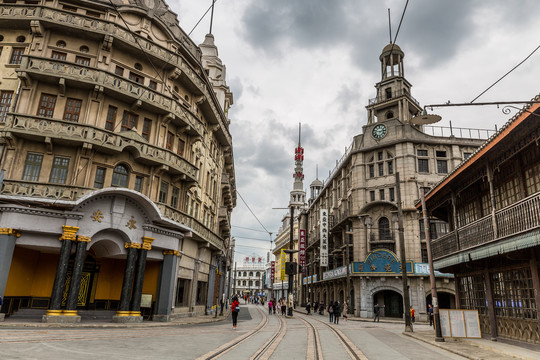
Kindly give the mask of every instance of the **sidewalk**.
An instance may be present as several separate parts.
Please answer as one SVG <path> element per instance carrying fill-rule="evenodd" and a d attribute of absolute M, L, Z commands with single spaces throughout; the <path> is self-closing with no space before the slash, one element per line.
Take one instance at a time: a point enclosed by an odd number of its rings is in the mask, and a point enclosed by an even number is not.
<path fill-rule="evenodd" d="M 0 329 L 3 328 L 130 328 L 153 327 L 168 327 L 216 322 L 226 320 L 230 312 L 229 310 L 224 310 L 224 314 L 220 316 L 214 317 L 214 315 L 201 315 L 190 317 L 179 318 L 169 322 L 157 322 L 145 320 L 141 323 L 113 323 L 112 321 L 104 320 L 83 320 L 79 323 L 69 324 L 44 323 L 39 319 L 12 319 L 8 317 L 2 322 L 0 322 Z"/>
<path fill-rule="evenodd" d="M 445 338 L 445 342 L 436 342 L 434 331 L 427 323 L 416 323 L 414 326 L 414 332 L 403 332 L 403 335 L 411 337 L 415 339 L 443 349 L 472 360 L 483 360 L 487 359 L 492 360 L 517 359 L 534 360 L 540 359 L 540 346 L 534 344 L 520 343 L 502 339 L 498 341 L 492 341 L 488 339 L 483 339 Z M 389 323 L 404 326 L 403 320 L 395 319 L 381 318 L 379 323 Z M 369 323 L 373 323 L 373 319 L 369 318 L 348 317 L 348 320 Z M 297 312 L 305 314 L 305 310 L 297 308 Z"/>

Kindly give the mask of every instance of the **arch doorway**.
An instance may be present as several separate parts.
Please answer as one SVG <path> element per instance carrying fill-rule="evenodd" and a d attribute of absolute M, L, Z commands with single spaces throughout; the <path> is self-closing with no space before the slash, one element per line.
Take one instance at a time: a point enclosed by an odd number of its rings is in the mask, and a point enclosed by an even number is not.
<path fill-rule="evenodd" d="M 374 294 L 373 299 L 373 305 L 379 304 L 380 305 L 384 305 L 384 307 L 381 311 L 381 317 L 403 318 L 403 300 L 402 295 L 395 291 L 391 290 L 383 290 Z"/>
<path fill-rule="evenodd" d="M 441 309 L 456 309 L 455 295 L 450 293 L 444 292 L 439 292 L 438 290 L 437 295 L 440 310 Z M 431 303 L 432 305 L 432 297 L 429 293 L 426 297 L 426 310 Z"/>

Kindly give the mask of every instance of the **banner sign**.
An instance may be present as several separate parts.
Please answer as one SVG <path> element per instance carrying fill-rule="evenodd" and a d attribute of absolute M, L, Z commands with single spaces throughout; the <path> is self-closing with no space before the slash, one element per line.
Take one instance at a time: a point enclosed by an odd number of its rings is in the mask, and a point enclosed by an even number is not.
<path fill-rule="evenodd" d="M 280 280 L 284 280 L 285 278 L 286 258 L 286 254 L 283 249 L 281 249 L 280 266 Z"/>
<path fill-rule="evenodd" d="M 274 283 L 275 279 L 275 261 L 271 261 L 271 283 Z"/>
<path fill-rule="evenodd" d="M 355 273 L 388 274 L 401 274 L 401 263 L 392 251 L 385 249 L 376 249 L 368 254 L 364 261 L 365 262 L 354 262 L 352 272 Z M 407 273 L 413 273 L 413 261 L 406 261 L 406 269 Z"/>
<path fill-rule="evenodd" d="M 427 263 L 415 263 L 414 266 L 414 273 L 418 275 L 424 275 L 428 276 L 430 275 L 430 271 L 429 264 Z M 454 275 L 449 273 L 441 273 L 440 271 L 434 270 L 434 275 L 438 277 L 454 277 Z"/>
<path fill-rule="evenodd" d="M 320 212 L 320 266 L 328 267 L 328 213 L 327 209 L 321 209 Z"/>
<path fill-rule="evenodd" d="M 304 229 L 300 229 L 299 232 L 299 264 L 300 268 L 298 272 L 303 273 L 305 272 L 306 260 L 306 230 Z"/>
<path fill-rule="evenodd" d="M 323 275 L 323 280 L 327 280 L 336 278 L 345 277 L 347 274 L 347 268 L 346 266 L 342 266 L 332 270 L 324 272 Z M 351 265 L 349 265 L 349 270 L 351 269 Z"/>

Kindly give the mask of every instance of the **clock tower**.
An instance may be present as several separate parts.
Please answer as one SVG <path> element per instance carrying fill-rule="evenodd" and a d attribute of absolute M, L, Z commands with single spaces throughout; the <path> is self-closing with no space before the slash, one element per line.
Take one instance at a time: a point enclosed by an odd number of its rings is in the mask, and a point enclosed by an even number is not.
<path fill-rule="evenodd" d="M 381 62 L 381 81 L 376 84 L 377 96 L 369 101 L 367 108 L 368 112 L 368 125 L 374 124 L 370 127 L 371 135 L 376 139 L 381 139 L 386 135 L 387 131 L 386 127 L 383 123 L 389 120 L 398 120 L 404 123 L 408 123 L 411 118 L 420 113 L 422 109 L 419 103 L 411 95 L 410 90 L 412 86 L 404 77 L 404 63 L 403 65 L 404 54 L 398 45 L 389 42 L 384 48 L 379 58 Z"/>

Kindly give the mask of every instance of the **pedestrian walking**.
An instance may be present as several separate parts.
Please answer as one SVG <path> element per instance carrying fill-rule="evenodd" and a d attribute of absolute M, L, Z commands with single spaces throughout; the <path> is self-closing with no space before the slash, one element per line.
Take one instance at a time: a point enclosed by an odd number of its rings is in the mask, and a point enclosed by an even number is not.
<path fill-rule="evenodd" d="M 272 298 L 272 304 L 273 310 L 273 314 L 276 314 L 276 311 L 277 303 L 275 298 Z"/>
<path fill-rule="evenodd" d="M 269 314 L 272 314 L 273 305 L 272 300 L 269 300 L 268 303 L 268 308 Z"/>
<path fill-rule="evenodd" d="M 342 310 L 344 321 L 347 321 L 348 317 L 348 303 L 345 301 L 343 305 L 343 310 Z"/>
<path fill-rule="evenodd" d="M 319 306 L 319 313 L 320 315 L 324 315 L 324 312 L 325 306 L 322 302 Z"/>
<path fill-rule="evenodd" d="M 328 307 L 329 318 L 329 322 L 332 323 L 333 321 L 334 313 L 333 304 L 331 301 Z"/>
<path fill-rule="evenodd" d="M 240 309 L 240 305 L 237 297 L 234 297 L 231 306 L 231 310 L 233 326 L 233 330 L 237 328 L 237 322 L 238 316 Z"/>
<path fill-rule="evenodd" d="M 287 303 L 285 299 L 286 298 L 282 298 L 281 307 L 281 315 L 285 316 L 287 313 L 286 314 L 287 307 Z"/>
<path fill-rule="evenodd" d="M 433 307 L 430 303 L 428 306 L 428 313 L 430 322 L 430 326 L 433 326 Z"/>
<path fill-rule="evenodd" d="M 339 301 L 336 301 L 334 304 L 334 324 L 339 324 L 339 320 L 341 315 L 341 307 Z"/>
<path fill-rule="evenodd" d="M 377 303 L 374 308 L 374 323 L 377 319 L 377 322 L 379 322 L 380 316 L 380 308 L 384 308 L 386 306 L 382 305 L 382 306 Z"/>
<path fill-rule="evenodd" d="M 411 304 L 410 309 L 410 315 L 412 323 L 416 322 L 415 321 L 415 310 L 413 306 Z"/>
<path fill-rule="evenodd" d="M 307 315 L 310 315 L 311 313 L 311 304 L 309 300 L 308 300 L 306 305 L 306 309 Z"/>

